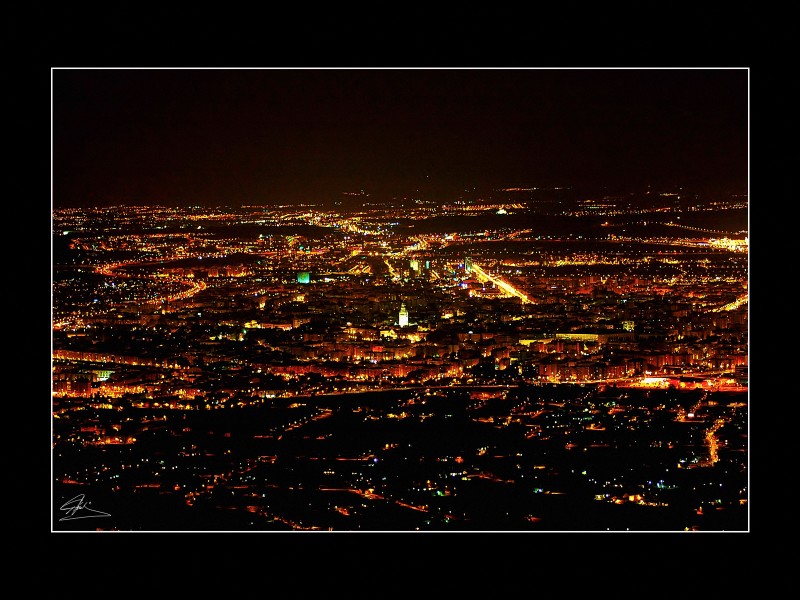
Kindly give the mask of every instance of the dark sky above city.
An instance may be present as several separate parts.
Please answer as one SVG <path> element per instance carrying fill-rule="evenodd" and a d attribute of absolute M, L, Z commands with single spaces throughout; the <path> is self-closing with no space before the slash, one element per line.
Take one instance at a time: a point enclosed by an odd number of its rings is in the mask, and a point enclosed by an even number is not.
<path fill-rule="evenodd" d="M 632 189 L 648 184 L 659 186 L 687 185 L 708 192 L 746 193 L 748 172 L 748 70 L 738 69 L 53 69 L 52 74 L 52 126 L 53 207 L 126 204 L 221 205 L 347 201 L 355 197 L 342 194 L 364 191 L 376 200 L 412 196 L 451 201 L 470 188 L 573 186 L 607 186 Z"/>

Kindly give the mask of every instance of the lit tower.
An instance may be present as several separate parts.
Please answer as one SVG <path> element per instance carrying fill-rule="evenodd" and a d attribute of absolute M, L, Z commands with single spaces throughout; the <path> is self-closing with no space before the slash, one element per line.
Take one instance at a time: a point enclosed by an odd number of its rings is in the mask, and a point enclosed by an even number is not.
<path fill-rule="evenodd" d="M 404 303 L 402 303 L 399 312 L 399 316 L 398 323 L 400 327 L 404 327 L 408 326 L 408 311 Z"/>

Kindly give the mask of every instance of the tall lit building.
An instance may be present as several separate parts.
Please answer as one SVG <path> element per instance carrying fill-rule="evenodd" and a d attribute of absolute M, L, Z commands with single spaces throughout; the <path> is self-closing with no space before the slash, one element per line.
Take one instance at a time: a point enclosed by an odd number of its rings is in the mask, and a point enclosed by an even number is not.
<path fill-rule="evenodd" d="M 466 256 L 464 264 L 465 270 L 468 274 L 472 272 L 472 260 L 470 256 Z"/>
<path fill-rule="evenodd" d="M 408 311 L 404 303 L 401 303 L 399 314 L 398 323 L 400 327 L 404 327 L 408 326 Z"/>
<path fill-rule="evenodd" d="M 305 271 L 302 271 L 297 273 L 297 282 L 300 283 L 309 283 L 310 281 L 310 273 Z"/>

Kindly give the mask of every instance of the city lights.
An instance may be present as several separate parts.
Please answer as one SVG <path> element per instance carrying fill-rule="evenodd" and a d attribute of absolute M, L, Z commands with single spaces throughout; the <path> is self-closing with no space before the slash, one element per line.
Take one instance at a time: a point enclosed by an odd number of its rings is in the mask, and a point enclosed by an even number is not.
<path fill-rule="evenodd" d="M 53 68 L 51 72 L 51 264 L 50 432 L 51 532 L 279 532 L 306 537 L 352 532 L 658 532 L 750 532 L 750 414 L 749 77 L 747 69 L 344 68 Z M 628 571 L 628 554 L 660 562 L 630 537 L 627 553 L 602 552 L 593 560 L 615 580 Z M 719 553 L 713 548 L 680 555 L 680 572 L 718 572 L 705 561 Z M 403 575 L 370 538 L 352 573 L 383 563 Z M 90 578 L 109 569 L 75 546 L 54 562 L 73 556 Z M 566 565 L 583 546 L 567 541 L 567 553 L 550 547 L 549 538 L 541 550 Z M 284 555 L 313 576 L 304 551 L 285 553 L 269 541 L 268 555 Z M 174 558 L 145 552 L 159 578 Z M 212 547 L 189 562 L 213 566 L 220 551 Z M 599 594 L 609 582 L 590 579 Z"/>
<path fill-rule="evenodd" d="M 729 528 L 745 528 L 746 484 L 739 480 L 746 454 L 748 268 L 746 244 L 676 235 L 644 225 L 610 237 L 605 223 L 554 236 L 535 228 L 536 207 L 514 206 L 518 226 L 509 228 L 500 215 L 492 228 L 479 216 L 474 230 L 418 233 L 430 213 L 411 208 L 408 219 L 398 221 L 396 206 L 376 204 L 347 212 L 340 207 L 304 213 L 319 229 L 301 234 L 295 207 L 257 206 L 189 210 L 148 207 L 53 211 L 54 236 L 65 241 L 54 270 L 53 355 L 54 476 L 64 495 L 77 486 L 105 490 L 128 505 L 147 494 L 176 498 L 190 514 L 214 515 L 223 510 L 230 528 L 309 531 L 362 529 L 377 518 L 384 528 L 557 530 L 574 527 L 533 499 L 573 495 L 587 485 L 584 529 L 622 528 L 603 507 L 637 506 L 653 529 L 696 529 L 717 510 L 682 514 L 673 498 L 681 486 L 666 465 L 726 483 L 724 499 L 697 497 L 701 506 L 728 506 Z M 481 486 L 522 487 L 531 498 L 506 517 L 484 513 L 468 500 Z M 312 510 L 301 511 L 288 499 L 313 491 Z M 636 208 L 608 202 L 608 216 L 636 214 Z M 647 447 L 654 467 L 641 469 L 633 451 Z M 604 458 L 613 448 L 626 459 L 615 468 Z M 577 453 L 584 456 L 577 469 L 561 472 Z M 719 211 L 733 210 L 739 199 L 715 204 Z M 533 458 L 546 449 L 551 460 L 544 464 Z M 493 205 L 479 205 L 475 213 L 497 212 Z M 509 455 L 510 444 L 525 450 Z"/>

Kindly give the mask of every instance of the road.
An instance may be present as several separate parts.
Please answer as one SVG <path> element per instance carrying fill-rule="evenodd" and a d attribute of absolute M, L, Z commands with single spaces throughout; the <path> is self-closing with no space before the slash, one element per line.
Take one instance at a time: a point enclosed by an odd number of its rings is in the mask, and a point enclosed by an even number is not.
<path fill-rule="evenodd" d="M 505 281 L 488 273 L 481 267 L 477 264 L 473 262 L 472 265 L 472 270 L 476 275 L 480 282 L 490 281 L 508 295 L 517 297 L 521 299 L 523 303 L 529 303 L 531 302 L 525 293 L 515 288 Z"/>

